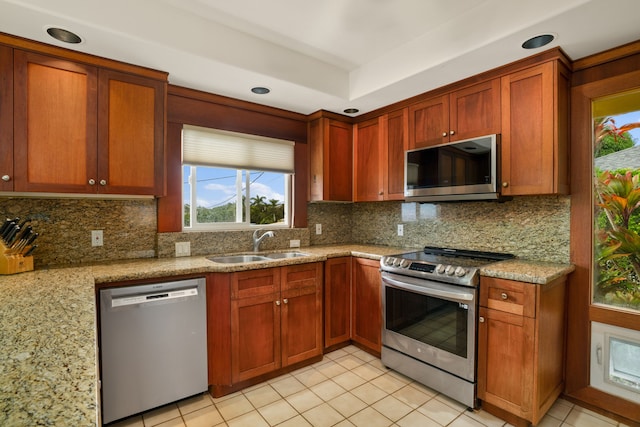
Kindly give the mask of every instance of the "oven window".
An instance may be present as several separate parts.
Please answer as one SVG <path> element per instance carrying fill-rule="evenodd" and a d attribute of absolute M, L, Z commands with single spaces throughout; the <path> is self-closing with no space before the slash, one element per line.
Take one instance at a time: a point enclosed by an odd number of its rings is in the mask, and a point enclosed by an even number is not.
<path fill-rule="evenodd" d="M 467 358 L 467 341 L 468 309 L 466 305 L 391 287 L 385 287 L 386 309 L 385 315 L 386 329 L 397 333 L 464 358 Z"/>

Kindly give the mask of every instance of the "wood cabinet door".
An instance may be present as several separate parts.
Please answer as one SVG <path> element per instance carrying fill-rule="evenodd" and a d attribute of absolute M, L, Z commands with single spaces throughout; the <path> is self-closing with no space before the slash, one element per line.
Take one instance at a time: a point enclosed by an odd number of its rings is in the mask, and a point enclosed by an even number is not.
<path fill-rule="evenodd" d="M 405 152 L 408 148 L 409 135 L 408 108 L 404 109 L 390 113 L 386 116 L 386 131 L 387 135 L 386 142 L 386 147 L 384 183 L 384 200 L 404 200 Z"/>
<path fill-rule="evenodd" d="M 13 104 L 13 49 L 5 46 L 0 46 L 0 191 L 12 191 L 14 179 L 13 164 Z"/>
<path fill-rule="evenodd" d="M 352 148 L 352 125 L 323 117 L 310 122 L 309 126 L 310 186 L 309 198 L 313 201 L 352 201 L 352 174 L 353 166 L 352 161 L 353 157 Z"/>
<path fill-rule="evenodd" d="M 15 191 L 68 192 L 75 193 L 95 193 L 97 176 L 97 122 L 97 68 L 30 52 L 14 50 L 14 159 Z"/>
<path fill-rule="evenodd" d="M 99 74 L 98 171 L 98 191 L 102 193 L 148 195 L 163 195 L 164 147 L 164 113 L 166 82 L 145 78 L 108 70 L 100 70 Z"/>
<path fill-rule="evenodd" d="M 433 98 L 410 106 L 408 109 L 409 117 L 409 148 L 414 149 L 441 144 L 449 141 L 449 94 Z"/>
<path fill-rule="evenodd" d="M 352 263 L 352 340 L 370 349 L 375 353 L 379 354 L 381 350 L 381 327 L 382 323 L 381 302 L 381 278 L 379 270 L 380 266 L 379 261 L 353 257 Z"/>
<path fill-rule="evenodd" d="M 502 311 L 480 307 L 480 319 L 478 333 L 478 398 L 522 418 L 531 419 L 532 405 L 534 390 L 534 377 L 533 372 L 535 341 L 534 333 L 535 327 L 535 319 Z"/>
<path fill-rule="evenodd" d="M 383 136 L 386 134 L 385 129 L 386 122 L 383 120 L 383 116 L 356 124 L 354 128 L 354 138 L 353 142 L 354 148 L 354 201 L 378 201 L 384 199 L 384 181 L 383 177 L 386 173 Z"/>
<path fill-rule="evenodd" d="M 281 312 L 282 366 L 287 366 L 322 354 L 322 263 L 309 263 L 282 267 L 281 306 Z"/>
<path fill-rule="evenodd" d="M 281 367 L 281 341 L 280 337 L 281 323 L 281 303 L 279 294 L 269 294 L 252 297 L 231 300 L 231 324 L 232 382 L 236 383 L 273 371 Z"/>
<path fill-rule="evenodd" d="M 500 97 L 500 79 L 494 79 L 456 91 L 450 94 L 450 111 L 449 140 L 454 141 L 467 139 L 486 135 L 500 133 L 501 120 Z"/>
<path fill-rule="evenodd" d="M 566 178 L 566 158 L 565 135 L 559 140 L 559 127 L 566 126 L 566 112 L 560 112 L 565 108 L 560 108 L 566 101 L 562 102 L 554 94 L 566 92 L 566 82 L 558 87 L 558 80 L 555 76 L 555 63 L 550 62 L 502 77 L 502 178 L 503 184 L 502 194 L 507 195 L 529 195 L 563 193 L 569 190 Z"/>
<path fill-rule="evenodd" d="M 344 343 L 350 340 L 351 333 L 350 329 L 351 321 L 351 257 L 328 258 L 325 263 L 324 280 L 324 344 L 325 348 Z"/>

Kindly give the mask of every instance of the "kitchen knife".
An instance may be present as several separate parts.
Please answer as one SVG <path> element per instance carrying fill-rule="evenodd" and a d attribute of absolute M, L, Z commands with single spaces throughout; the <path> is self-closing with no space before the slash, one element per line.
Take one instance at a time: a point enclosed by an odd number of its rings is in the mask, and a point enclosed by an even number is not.
<path fill-rule="evenodd" d="M 28 250 L 22 255 L 25 257 L 26 257 L 32 254 L 32 252 L 36 249 L 38 245 L 32 245 L 29 250 Z"/>
<path fill-rule="evenodd" d="M 11 224 L 12 220 L 13 219 L 7 218 L 6 218 L 4 222 L 0 228 L 0 236 L 4 233 L 7 228 Z"/>
<path fill-rule="evenodd" d="M 10 227 L 10 231 L 7 236 L 5 240 L 6 244 L 10 247 L 14 243 L 15 239 L 18 234 L 21 228 L 17 225 L 12 226 L 14 227 Z"/>
<path fill-rule="evenodd" d="M 1 236 L 4 242 L 7 243 L 8 241 L 8 237 L 13 233 L 16 226 L 16 223 L 12 220 L 10 223 L 6 228 L 2 234 Z"/>

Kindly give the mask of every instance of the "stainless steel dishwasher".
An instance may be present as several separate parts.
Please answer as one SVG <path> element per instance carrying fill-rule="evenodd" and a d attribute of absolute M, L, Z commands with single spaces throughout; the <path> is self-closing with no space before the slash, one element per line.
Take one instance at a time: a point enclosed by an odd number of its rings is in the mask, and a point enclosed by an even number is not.
<path fill-rule="evenodd" d="M 99 292 L 101 332 L 100 339 L 102 404 L 101 409 L 104 424 L 199 393 L 207 390 L 207 351 L 205 278 L 103 289 Z"/>

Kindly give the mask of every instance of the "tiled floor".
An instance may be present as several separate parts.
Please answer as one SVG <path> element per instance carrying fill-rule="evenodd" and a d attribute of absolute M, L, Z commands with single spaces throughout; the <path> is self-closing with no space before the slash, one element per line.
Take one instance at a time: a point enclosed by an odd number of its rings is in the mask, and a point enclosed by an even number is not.
<path fill-rule="evenodd" d="M 391 426 L 408 427 L 412 426 L 429 427 L 447 426 L 454 427 L 488 427 L 509 426 L 505 422 L 483 411 L 470 411 L 462 405 L 428 388 L 384 367 L 379 360 L 355 347 L 350 346 L 328 354 L 318 363 L 222 398 L 213 399 L 207 393 L 156 409 L 114 424 L 108 427 L 211 427 L 218 426 L 241 427 L 302 427 L 306 426 L 323 427 L 333 426 L 382 427 Z M 559 399 L 538 426 L 545 427 L 601 427 L 623 426 L 615 421 Z"/>

